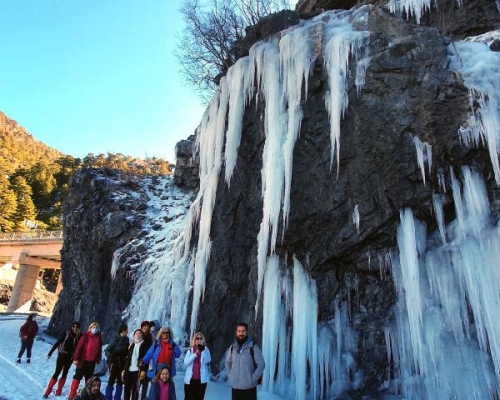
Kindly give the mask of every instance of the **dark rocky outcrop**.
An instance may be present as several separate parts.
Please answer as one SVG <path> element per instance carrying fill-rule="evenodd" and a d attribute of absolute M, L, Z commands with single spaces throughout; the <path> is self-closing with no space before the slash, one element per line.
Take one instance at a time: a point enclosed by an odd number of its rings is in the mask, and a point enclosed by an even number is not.
<path fill-rule="evenodd" d="M 55 333 L 65 330 L 72 321 L 79 320 L 84 328 L 93 321 L 99 322 L 107 340 L 107 334 L 115 332 L 121 321 L 121 314 L 130 300 L 132 281 L 126 273 L 126 268 L 112 280 L 111 273 L 112 258 L 115 250 L 131 240 L 139 233 L 146 206 L 144 195 L 140 193 L 137 177 L 110 170 L 99 170 L 85 169 L 76 173 L 70 182 L 70 193 L 64 206 L 64 239 L 61 264 L 63 289 L 55 308 L 48 329 L 49 333 Z"/>
<path fill-rule="evenodd" d="M 199 186 L 199 155 L 196 151 L 195 135 L 191 135 L 188 139 L 180 141 L 176 146 L 176 163 L 174 173 L 174 183 L 181 188 L 190 189 L 197 189 Z"/>

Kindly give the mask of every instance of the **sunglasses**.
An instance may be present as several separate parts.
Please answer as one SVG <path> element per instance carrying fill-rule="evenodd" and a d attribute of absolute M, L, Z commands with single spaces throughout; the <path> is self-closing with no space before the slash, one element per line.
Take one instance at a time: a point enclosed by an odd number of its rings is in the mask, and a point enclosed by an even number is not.
<path fill-rule="evenodd" d="M 201 337 L 196 337 L 195 340 L 203 340 L 203 338 Z"/>

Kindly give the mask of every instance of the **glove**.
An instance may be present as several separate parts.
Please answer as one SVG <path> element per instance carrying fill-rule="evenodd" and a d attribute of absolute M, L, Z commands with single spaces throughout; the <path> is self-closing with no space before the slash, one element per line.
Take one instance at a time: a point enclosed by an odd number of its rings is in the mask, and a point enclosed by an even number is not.
<path fill-rule="evenodd" d="M 146 377 L 146 373 L 145 371 L 141 371 L 140 374 L 140 379 L 138 380 L 144 380 Z"/>

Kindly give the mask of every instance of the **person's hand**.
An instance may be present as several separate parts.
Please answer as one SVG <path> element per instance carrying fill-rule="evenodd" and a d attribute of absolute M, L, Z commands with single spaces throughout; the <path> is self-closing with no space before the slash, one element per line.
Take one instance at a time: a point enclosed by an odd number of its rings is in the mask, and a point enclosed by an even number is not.
<path fill-rule="evenodd" d="M 78 361 L 74 360 L 76 361 L 73 361 L 73 365 L 78 366 Z"/>

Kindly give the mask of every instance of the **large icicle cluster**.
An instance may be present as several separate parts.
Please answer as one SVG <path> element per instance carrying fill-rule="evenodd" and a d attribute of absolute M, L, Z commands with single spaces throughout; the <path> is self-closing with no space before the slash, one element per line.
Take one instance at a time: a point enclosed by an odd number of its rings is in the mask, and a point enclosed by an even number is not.
<path fill-rule="evenodd" d="M 447 243 L 436 248 L 426 249 L 426 230 L 424 224 L 416 220 L 410 210 L 404 210 L 401 214 L 401 223 L 398 233 L 399 257 L 395 257 L 393 272 L 399 299 L 396 309 L 396 320 L 388 336 L 388 345 L 390 356 L 396 371 L 402 394 L 408 399 L 474 399 L 497 398 L 500 394 L 499 382 L 500 374 L 500 321 L 496 315 L 500 305 L 500 229 L 498 225 L 492 225 L 485 186 L 479 175 L 464 166 L 462 188 L 454 176 L 450 176 L 454 196 L 457 219 L 447 227 Z"/>
<path fill-rule="evenodd" d="M 290 205 L 289 195 L 292 177 L 293 150 L 299 134 L 302 115 L 301 105 L 312 66 L 317 57 L 323 56 L 332 87 L 325 101 L 330 115 L 332 130 L 332 149 L 336 149 L 338 159 L 340 119 L 347 107 L 346 79 L 348 79 L 348 64 L 351 57 L 359 60 L 354 83 L 362 85 L 367 64 L 364 52 L 369 36 L 368 32 L 359 32 L 352 29 L 350 22 L 366 22 L 369 7 L 363 7 L 355 11 L 329 12 L 283 32 L 281 38 L 258 43 L 251 48 L 249 56 L 241 59 L 229 70 L 227 76 L 221 80 L 220 89 L 210 104 L 197 135 L 200 155 L 200 191 L 188 214 L 188 220 L 184 234 L 184 247 L 178 259 L 194 258 L 193 309 L 190 327 L 195 328 L 200 302 L 204 294 L 206 268 L 210 255 L 210 228 L 219 174 L 225 161 L 225 177 L 228 187 L 237 161 L 237 153 L 241 137 L 243 113 L 247 104 L 254 98 L 262 98 L 266 105 L 264 113 L 265 141 L 263 153 L 262 180 L 263 218 L 257 239 L 258 247 L 258 299 L 261 292 L 268 255 L 273 254 L 277 240 L 280 214 L 286 229 Z M 193 258 L 189 248 L 192 229 L 199 222 L 200 226 L 198 243 Z M 226 148 L 223 161 L 222 148 Z"/>

